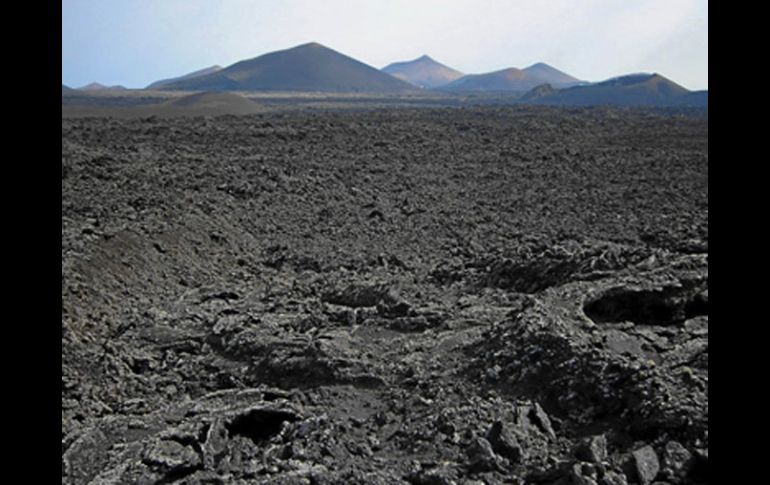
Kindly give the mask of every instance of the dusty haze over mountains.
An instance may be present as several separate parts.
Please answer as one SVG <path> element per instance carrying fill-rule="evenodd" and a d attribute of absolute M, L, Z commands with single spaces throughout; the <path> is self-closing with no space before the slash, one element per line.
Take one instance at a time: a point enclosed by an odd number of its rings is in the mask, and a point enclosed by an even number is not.
<path fill-rule="evenodd" d="M 88 84 L 77 89 L 85 91 L 94 91 L 115 90 L 123 90 L 128 88 L 121 85 L 108 86 L 97 82 L 92 82 Z"/>
<path fill-rule="evenodd" d="M 523 69 L 512 67 L 491 72 L 466 75 L 425 55 L 415 60 L 392 63 L 380 70 L 318 43 L 312 42 L 241 61 L 227 67 L 214 66 L 150 84 L 146 89 L 154 94 L 143 98 L 135 96 L 120 100 L 127 88 L 92 83 L 76 91 L 70 90 L 63 84 L 62 99 L 69 105 L 157 104 L 169 96 L 169 92 L 230 92 L 255 93 L 286 92 L 311 94 L 336 93 L 346 96 L 364 94 L 379 96 L 428 97 L 434 101 L 455 104 L 471 94 L 470 103 L 479 92 L 485 96 L 485 103 L 516 103 L 589 106 L 594 105 L 647 106 L 708 106 L 707 91 L 694 93 L 658 73 L 623 75 L 599 82 L 586 82 L 541 61 Z M 241 96 L 213 106 L 224 106 L 222 113 L 241 114 L 253 111 L 254 107 L 247 104 L 248 98 Z M 206 102 L 196 111 L 186 104 L 189 112 L 213 112 L 210 103 Z M 165 104 L 159 104 L 157 108 L 163 108 L 158 114 L 181 113 L 178 107 L 168 110 Z M 108 96 L 85 97 L 79 93 L 100 93 Z M 240 99 L 244 106 L 236 109 Z"/>
<path fill-rule="evenodd" d="M 555 87 L 566 87 L 580 83 L 581 81 L 544 63 L 539 63 L 524 69 L 508 68 L 488 73 L 468 75 L 449 83 L 441 88 L 445 90 L 462 91 L 527 91 L 543 84 L 550 84 Z"/>
<path fill-rule="evenodd" d="M 206 68 L 197 70 L 193 72 L 180 76 L 172 78 L 157 81 L 152 83 L 148 85 L 146 89 L 160 89 L 174 82 L 198 77 L 214 73 L 222 69 L 222 66 L 217 65 Z"/>
<path fill-rule="evenodd" d="M 398 62 L 390 64 L 382 69 L 385 72 L 405 81 L 409 82 L 417 86 L 427 88 L 434 88 L 445 85 L 450 82 L 463 76 L 463 73 L 436 61 L 427 55 L 424 55 L 419 58 L 412 61 Z"/>
<path fill-rule="evenodd" d="M 708 92 L 694 93 L 658 73 L 623 75 L 599 82 L 586 82 L 541 61 L 523 69 L 512 67 L 479 74 L 465 74 L 426 55 L 413 60 L 392 63 L 379 70 L 347 55 L 315 42 L 311 42 L 244 60 L 223 68 L 217 65 L 152 83 L 145 89 L 150 92 L 143 97 L 135 95 L 119 98 L 128 90 L 121 86 L 108 86 L 92 83 L 76 91 L 69 90 L 63 83 L 62 94 L 63 104 L 101 106 L 156 104 L 160 115 L 182 113 L 178 106 L 170 109 L 162 102 L 173 92 L 191 92 L 292 93 L 301 95 L 331 93 L 347 96 L 365 95 L 400 97 L 401 101 L 417 96 L 439 104 L 473 103 L 477 94 L 483 94 L 486 103 L 501 104 L 517 103 L 563 105 L 680 106 L 708 106 Z M 183 105 L 190 114 L 196 112 L 240 114 L 252 112 L 255 107 L 247 105 L 248 97 L 241 97 L 214 104 L 223 108 L 212 112 L 211 103 L 206 102 L 195 111 L 190 105 Z M 84 93 L 96 93 L 100 96 L 87 97 Z M 147 113 L 147 109 L 141 109 L 134 114 Z M 245 105 L 241 108 L 235 108 L 240 103 Z"/>
<path fill-rule="evenodd" d="M 288 49 L 274 52 L 240 62 L 221 70 L 205 75 L 168 83 L 163 89 L 220 91 L 237 90 L 275 90 L 341 92 L 389 92 L 393 93 L 415 91 L 414 86 L 381 72 L 374 68 L 317 43 L 308 43 Z"/>
<path fill-rule="evenodd" d="M 679 85 L 659 74 L 633 74 L 597 83 L 586 85 L 580 85 L 557 91 L 550 86 L 542 86 L 533 90 L 522 98 L 522 102 L 539 104 L 581 106 L 602 105 L 611 105 L 632 106 L 636 105 L 653 106 L 708 106 L 708 96 L 706 91 L 691 92 Z"/>
<path fill-rule="evenodd" d="M 527 74 L 533 77 L 541 79 L 545 82 L 555 86 L 564 87 L 580 83 L 582 82 L 580 80 L 549 65 L 542 62 L 539 62 L 524 69 Z"/>
<path fill-rule="evenodd" d="M 542 61 L 578 78 L 594 82 L 631 72 L 660 72 L 690 90 L 708 89 L 708 1 L 696 0 L 648 0 L 629 2 L 610 0 L 586 0 L 578 10 L 567 0 L 528 2 L 513 0 L 486 0 L 482 6 L 471 0 L 425 0 L 418 2 L 403 0 L 356 2 L 329 0 L 322 3 L 305 0 L 270 2 L 247 0 L 212 2 L 173 0 L 150 2 L 64 0 L 62 4 L 62 83 L 75 88 L 96 81 L 108 85 L 120 84 L 132 88 L 144 87 L 157 80 L 171 78 L 212 65 L 225 66 L 263 54 L 315 41 L 377 68 L 399 61 L 414 59 L 424 54 L 464 73 L 484 73 L 511 67 L 522 68 Z"/>

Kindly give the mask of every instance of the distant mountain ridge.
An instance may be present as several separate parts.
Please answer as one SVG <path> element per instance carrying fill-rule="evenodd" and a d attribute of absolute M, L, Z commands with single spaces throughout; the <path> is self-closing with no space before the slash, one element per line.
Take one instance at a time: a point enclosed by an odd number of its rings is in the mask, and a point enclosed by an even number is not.
<path fill-rule="evenodd" d="M 93 82 L 81 87 L 76 89 L 84 91 L 90 91 L 111 90 L 124 90 L 129 89 L 121 85 L 107 86 L 97 82 Z"/>
<path fill-rule="evenodd" d="M 612 78 L 601 82 L 571 87 L 563 89 L 556 89 L 547 85 L 538 86 L 523 96 L 520 101 L 534 104 L 586 106 L 591 105 L 648 106 L 708 106 L 708 92 L 692 92 L 657 73 L 636 73 Z"/>
<path fill-rule="evenodd" d="M 529 75 L 542 80 L 546 83 L 550 84 L 555 87 L 564 87 L 584 83 L 584 82 L 543 62 L 539 62 L 528 67 L 523 70 L 525 72 Z"/>
<path fill-rule="evenodd" d="M 687 94 L 678 100 L 678 105 L 687 106 L 708 107 L 708 90 L 701 90 L 697 91 L 692 91 Z"/>
<path fill-rule="evenodd" d="M 146 89 L 210 92 L 243 91 L 287 91 L 329 93 L 417 94 L 432 90 L 446 94 L 471 95 L 478 92 L 485 93 L 486 102 L 494 102 L 496 94 L 504 95 L 506 102 L 559 105 L 686 106 L 708 106 L 708 91 L 692 92 L 657 73 L 639 73 L 627 74 L 592 83 L 580 80 L 541 61 L 523 69 L 513 67 L 485 73 L 466 75 L 425 55 L 413 60 L 391 63 L 380 70 L 315 42 L 311 42 L 238 62 L 224 68 L 216 65 L 180 76 L 153 82 Z M 91 92 L 125 90 L 123 86 L 108 86 L 95 82 L 73 90 L 62 84 L 63 95 Z M 207 97 L 196 102 L 210 104 L 227 102 L 229 106 L 248 105 L 241 100 Z"/>
<path fill-rule="evenodd" d="M 543 84 L 550 84 L 556 87 L 563 87 L 577 84 L 583 82 L 545 63 L 538 63 L 524 69 L 508 68 L 487 73 L 468 75 L 454 80 L 439 89 L 449 91 L 477 91 L 500 92 L 525 92 Z"/>
<path fill-rule="evenodd" d="M 203 69 L 197 70 L 193 72 L 180 76 L 156 81 L 147 86 L 145 89 L 159 89 L 165 86 L 174 82 L 198 77 L 206 75 L 220 71 L 222 67 L 218 65 L 214 65 Z"/>
<path fill-rule="evenodd" d="M 309 43 L 285 50 L 273 52 L 251 59 L 242 61 L 213 73 L 189 79 L 175 81 L 164 86 L 165 89 L 223 91 L 248 91 L 253 90 L 276 91 L 353 92 L 402 93 L 416 91 L 415 86 L 317 43 Z"/>
<path fill-rule="evenodd" d="M 390 64 L 381 70 L 393 76 L 422 88 L 434 88 L 445 85 L 465 75 L 463 73 L 436 61 L 427 55 L 424 55 L 411 61 L 398 62 Z"/>
<path fill-rule="evenodd" d="M 516 68 L 507 68 L 502 70 L 481 74 L 470 74 L 456 80 L 446 85 L 441 89 L 455 91 L 522 91 L 530 89 L 541 83 L 539 79 L 530 79 L 525 72 Z"/>

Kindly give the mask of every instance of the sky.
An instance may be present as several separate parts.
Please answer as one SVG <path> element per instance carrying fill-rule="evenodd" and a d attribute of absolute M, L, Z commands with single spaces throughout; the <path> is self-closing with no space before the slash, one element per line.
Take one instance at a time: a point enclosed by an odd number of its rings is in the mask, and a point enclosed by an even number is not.
<path fill-rule="evenodd" d="M 436 60 L 470 75 L 513 67 L 523 68 L 542 61 L 582 80 L 598 81 L 623 74 L 654 71 L 691 90 L 708 89 L 708 0 L 225 0 L 62 0 L 62 83 L 77 88 L 93 81 L 139 89 L 157 80 L 181 75 L 216 64 L 226 67 L 237 61 L 315 41 L 376 68 L 428 54 Z"/>

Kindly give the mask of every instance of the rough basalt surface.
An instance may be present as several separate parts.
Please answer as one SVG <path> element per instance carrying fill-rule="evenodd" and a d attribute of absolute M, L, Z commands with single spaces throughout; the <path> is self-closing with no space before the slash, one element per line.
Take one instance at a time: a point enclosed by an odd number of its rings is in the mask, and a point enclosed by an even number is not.
<path fill-rule="evenodd" d="M 238 117 L 120 120 L 103 118 L 62 120 L 62 483 L 295 484 L 699 484 L 708 482 L 708 119 L 703 115 L 678 116 L 642 110 L 488 107 L 463 109 L 280 112 Z"/>

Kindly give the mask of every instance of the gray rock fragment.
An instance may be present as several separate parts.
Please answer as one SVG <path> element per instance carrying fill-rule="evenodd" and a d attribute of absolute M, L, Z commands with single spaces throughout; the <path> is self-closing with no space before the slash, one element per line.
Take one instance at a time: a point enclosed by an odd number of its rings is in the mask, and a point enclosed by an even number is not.
<path fill-rule="evenodd" d="M 695 464 L 695 457 L 686 448 L 676 441 L 668 441 L 664 447 L 661 458 L 662 470 L 662 475 L 669 480 L 680 480 L 685 478 L 691 471 Z"/>
<path fill-rule="evenodd" d="M 607 441 L 605 435 L 596 435 L 584 439 L 579 445 L 575 453 L 577 458 L 584 461 L 592 463 L 601 463 L 607 459 Z"/>
<path fill-rule="evenodd" d="M 419 332 L 431 328 L 431 323 L 424 316 L 417 316 L 413 317 L 400 317 L 393 319 L 388 326 L 392 329 L 405 332 Z"/>
<path fill-rule="evenodd" d="M 98 428 L 94 428 L 86 431 L 77 438 L 62 455 L 62 474 L 74 483 L 86 483 L 97 474 L 106 460 L 105 452 L 108 444 L 108 440 L 104 433 Z"/>
<path fill-rule="evenodd" d="M 571 476 L 570 474 L 571 482 L 575 485 L 598 485 L 597 478 L 597 472 L 594 466 L 589 463 L 576 462 L 571 469 Z"/>
<path fill-rule="evenodd" d="M 550 420 L 547 414 L 538 403 L 534 403 L 532 410 L 530 411 L 530 415 L 534 423 L 544 432 L 551 438 L 554 439 L 556 438 L 556 434 L 553 428 Z"/>
<path fill-rule="evenodd" d="M 179 442 L 168 440 L 159 440 L 149 446 L 146 450 L 143 457 L 143 462 L 160 471 L 165 473 L 183 470 L 191 470 L 201 466 L 201 460 L 199 455 L 191 447 L 183 445 Z"/>
<path fill-rule="evenodd" d="M 425 469 L 427 468 L 422 468 L 411 473 L 405 478 L 411 485 L 457 485 L 457 474 L 455 469 L 445 466 L 439 466 Z"/>
<path fill-rule="evenodd" d="M 224 455 L 226 455 L 228 435 L 224 420 L 217 418 L 210 426 L 206 434 L 205 441 L 202 448 L 204 463 L 206 469 L 213 469 L 217 466 Z"/>
<path fill-rule="evenodd" d="M 625 475 L 612 471 L 607 471 L 604 475 L 599 481 L 599 485 L 627 485 L 628 483 Z"/>
<path fill-rule="evenodd" d="M 532 427 L 545 434 L 552 439 L 556 439 L 556 434 L 553 428 L 550 420 L 547 414 L 538 403 L 531 404 L 527 404 L 515 406 L 515 420 L 516 424 L 526 428 Z"/>
<path fill-rule="evenodd" d="M 322 301 L 337 305 L 356 308 L 361 307 L 374 307 L 380 304 L 390 305 L 399 302 L 397 297 L 386 284 L 353 284 L 340 288 L 332 288 L 322 294 Z"/>
<path fill-rule="evenodd" d="M 490 428 L 487 433 L 486 437 L 495 452 L 501 456 L 507 458 L 512 464 L 522 461 L 524 457 L 524 451 L 516 437 L 506 425 L 501 421 L 496 421 Z"/>
<path fill-rule="evenodd" d="M 643 485 L 649 485 L 656 477 L 660 470 L 660 465 L 657 454 L 651 446 L 647 445 L 632 452 L 632 461 L 637 480 Z"/>
<path fill-rule="evenodd" d="M 494 452 L 492 446 L 488 440 L 484 438 L 478 437 L 472 441 L 467 450 L 468 457 L 471 470 L 481 472 L 499 470 L 500 466 L 497 457 Z"/>

